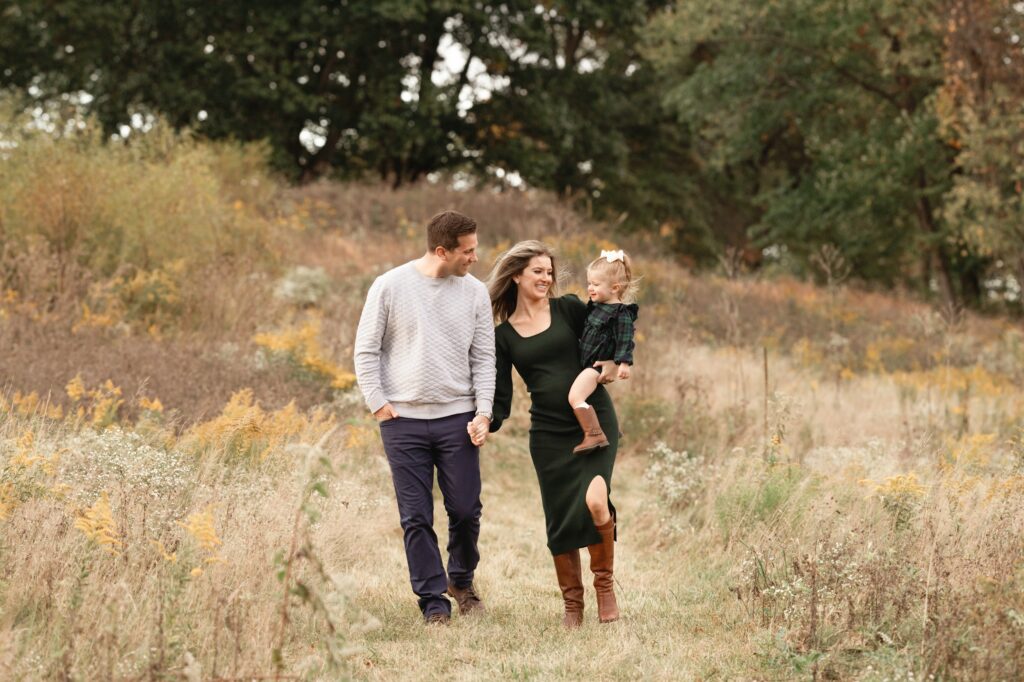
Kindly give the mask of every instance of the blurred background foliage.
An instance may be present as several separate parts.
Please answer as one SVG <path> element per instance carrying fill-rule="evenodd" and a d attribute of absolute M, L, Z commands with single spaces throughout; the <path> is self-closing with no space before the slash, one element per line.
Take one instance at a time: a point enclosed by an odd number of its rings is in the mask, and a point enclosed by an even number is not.
<path fill-rule="evenodd" d="M 8 115 L 3 150 L 17 145 L 13 130 L 35 126 L 60 137 L 94 117 L 103 135 L 131 146 L 160 120 L 210 140 L 260 141 L 274 169 L 295 181 L 380 178 L 396 187 L 427 180 L 549 190 L 594 217 L 657 236 L 686 263 L 705 267 L 726 260 L 736 266 L 831 279 L 836 273 L 820 266 L 822 249 L 842 255 L 843 275 L 868 284 L 908 289 L 950 305 L 1021 311 L 1024 276 L 1024 52 L 1024 3 L 995 0 L 584 0 L 565 1 L 357 0 L 221 3 L 172 0 L 98 4 L 81 0 L 4 0 L 0 5 L 0 82 Z M 179 158 L 180 182 L 193 181 L 190 168 L 205 161 Z M 88 158 L 65 174 L 91 173 Z M 96 206 L 97 224 L 118 231 Z M 160 191 L 137 176 L 138 191 Z M 0 222 L 0 239 L 14 238 Z"/>

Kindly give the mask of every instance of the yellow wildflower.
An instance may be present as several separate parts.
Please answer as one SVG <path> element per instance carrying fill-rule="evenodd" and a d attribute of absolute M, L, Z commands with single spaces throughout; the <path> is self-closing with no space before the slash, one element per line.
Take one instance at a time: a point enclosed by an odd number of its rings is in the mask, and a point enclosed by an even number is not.
<path fill-rule="evenodd" d="M 139 405 L 142 410 L 154 412 L 164 412 L 164 407 L 158 397 L 151 400 L 143 396 L 139 401 Z"/>
<path fill-rule="evenodd" d="M 319 319 L 314 317 L 301 327 L 270 333 L 261 333 L 254 336 L 253 341 L 266 349 L 284 356 L 303 370 L 317 377 L 329 381 L 332 387 L 342 390 L 346 390 L 355 384 L 355 375 L 342 369 L 327 359 L 319 341 L 321 323 Z"/>
<path fill-rule="evenodd" d="M 15 408 L 20 415 L 27 416 L 32 415 L 36 410 L 39 404 L 39 395 L 34 390 L 31 394 L 23 395 L 20 391 L 15 393 L 12 399 Z"/>
<path fill-rule="evenodd" d="M 190 435 L 201 449 L 220 447 L 232 455 L 246 455 L 264 459 L 274 448 L 301 434 L 314 441 L 334 425 L 334 418 L 319 408 L 308 419 L 300 413 L 293 401 L 277 412 L 266 413 L 255 400 L 251 389 L 242 389 L 231 396 L 221 415 L 194 427 Z"/>
<path fill-rule="evenodd" d="M 99 314 L 93 312 L 89 305 L 82 303 L 82 314 L 80 318 L 72 327 L 72 334 L 78 333 L 81 329 L 89 327 L 99 327 L 103 328 L 112 327 L 120 321 L 120 315 L 112 312 L 111 313 Z"/>
<path fill-rule="evenodd" d="M 187 523 L 178 522 L 192 537 L 206 554 L 203 560 L 203 564 L 222 563 L 227 563 L 217 555 L 217 548 L 223 544 L 216 532 L 212 511 L 214 505 L 208 505 L 204 511 L 191 514 Z M 196 576 L 201 575 L 203 570 L 197 566 L 191 571 L 191 575 Z"/>
<path fill-rule="evenodd" d="M 76 374 L 74 378 L 69 381 L 65 387 L 65 391 L 70 399 L 77 402 L 85 396 L 86 392 L 84 384 L 80 374 Z"/>
<path fill-rule="evenodd" d="M 177 563 L 177 557 L 176 552 L 168 552 L 164 546 L 163 543 L 157 540 L 149 540 L 150 544 L 155 548 L 165 561 L 172 563 Z"/>
<path fill-rule="evenodd" d="M 178 522 L 197 542 L 202 548 L 208 551 L 215 551 L 222 543 L 215 530 L 212 511 L 213 506 L 209 505 L 203 512 L 197 512 L 190 515 L 187 523 Z"/>
<path fill-rule="evenodd" d="M 883 483 L 876 486 L 875 490 L 883 499 L 887 498 L 902 497 L 919 498 L 923 497 L 926 491 L 925 487 L 920 484 L 915 473 L 911 472 L 904 475 L 898 475 L 887 478 Z"/>
<path fill-rule="evenodd" d="M 12 484 L 8 483 L 0 484 L 0 520 L 6 520 L 18 505 L 18 500 Z"/>
<path fill-rule="evenodd" d="M 74 527 L 82 531 L 86 537 L 100 545 L 104 550 L 113 555 L 121 555 L 115 548 L 124 546 L 118 538 L 119 534 L 112 516 L 108 494 L 104 490 L 93 506 L 83 511 L 75 520 Z"/>

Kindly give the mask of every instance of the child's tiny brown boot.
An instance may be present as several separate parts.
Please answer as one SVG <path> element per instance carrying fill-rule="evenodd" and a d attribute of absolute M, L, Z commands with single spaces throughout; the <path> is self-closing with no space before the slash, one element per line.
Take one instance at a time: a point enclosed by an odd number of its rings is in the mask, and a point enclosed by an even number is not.
<path fill-rule="evenodd" d="M 573 408 L 573 411 L 584 433 L 583 441 L 573 449 L 573 454 L 583 454 L 598 448 L 608 446 L 609 442 L 601 426 L 595 411 L 591 406 Z"/>

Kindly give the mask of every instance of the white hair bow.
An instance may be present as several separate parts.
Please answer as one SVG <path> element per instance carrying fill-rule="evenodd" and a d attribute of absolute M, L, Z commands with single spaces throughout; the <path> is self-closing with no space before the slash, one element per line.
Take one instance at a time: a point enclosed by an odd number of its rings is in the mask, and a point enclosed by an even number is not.
<path fill-rule="evenodd" d="M 600 258 L 605 258 L 609 263 L 617 261 L 621 261 L 624 262 L 624 251 L 620 249 L 615 251 L 608 251 L 602 250 Z"/>

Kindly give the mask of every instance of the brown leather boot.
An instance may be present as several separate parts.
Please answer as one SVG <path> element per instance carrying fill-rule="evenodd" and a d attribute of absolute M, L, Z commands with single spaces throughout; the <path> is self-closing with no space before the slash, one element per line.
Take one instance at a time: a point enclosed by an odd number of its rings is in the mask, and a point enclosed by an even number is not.
<path fill-rule="evenodd" d="M 456 586 L 450 583 L 447 592 L 451 596 L 455 599 L 459 607 L 460 615 L 481 614 L 486 611 L 484 604 L 475 591 L 473 583 L 463 589 Z"/>
<path fill-rule="evenodd" d="M 594 575 L 594 585 L 597 598 L 599 622 L 606 623 L 618 620 L 619 614 L 614 588 L 614 577 L 613 573 L 614 557 L 614 545 L 615 523 L 614 519 L 610 519 L 607 523 L 596 527 L 602 539 L 601 543 L 588 546 L 591 560 L 591 569 Z"/>
<path fill-rule="evenodd" d="M 584 592 L 579 549 L 576 549 L 562 554 L 554 555 L 554 560 L 558 582 L 562 592 L 565 611 L 562 625 L 569 629 L 581 627 L 582 623 L 584 603 L 583 598 Z"/>
<path fill-rule="evenodd" d="M 572 409 L 584 433 L 584 440 L 573 449 L 573 454 L 582 454 L 598 448 L 608 446 L 609 442 L 604 432 L 594 409 L 589 406 L 585 408 L 579 407 Z"/>

